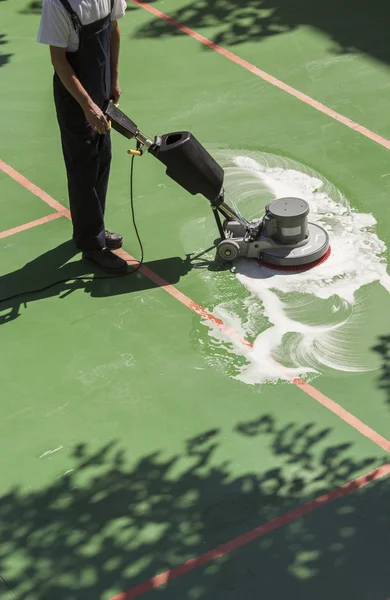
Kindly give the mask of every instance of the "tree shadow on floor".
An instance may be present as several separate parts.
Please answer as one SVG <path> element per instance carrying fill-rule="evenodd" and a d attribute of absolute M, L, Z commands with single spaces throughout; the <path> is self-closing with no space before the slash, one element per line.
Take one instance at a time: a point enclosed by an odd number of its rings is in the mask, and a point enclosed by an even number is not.
<path fill-rule="evenodd" d="M 373 350 L 379 354 L 381 358 L 382 363 L 381 368 L 381 373 L 378 380 L 378 385 L 379 389 L 383 390 L 386 396 L 387 403 L 390 407 L 390 335 L 384 335 L 379 337 L 377 345 L 373 347 Z"/>
<path fill-rule="evenodd" d="M 332 51 L 337 55 L 349 53 L 363 53 L 383 62 L 390 63 L 390 46 L 388 42 L 388 25 L 390 18 L 390 4 L 381 0 L 374 0 L 369 4 L 361 0 L 346 0 L 341 3 L 337 0 L 329 0 L 325 2 L 317 0 L 254 0 L 249 3 L 242 0 L 218 0 L 211 2 L 204 0 L 196 0 L 168 13 L 171 18 L 193 29 L 213 29 L 212 39 L 215 43 L 227 46 L 233 46 L 248 42 L 261 41 L 268 37 L 293 31 L 302 26 L 314 28 L 327 35 L 333 43 Z M 185 34 L 164 20 L 156 18 L 137 30 L 136 38 L 157 38 Z M 40 14 L 42 9 L 42 0 L 31 0 L 21 14 Z M 129 0 L 126 11 L 133 11 L 140 8 Z M 144 4 L 154 4 L 156 0 L 145 0 Z"/>
<path fill-rule="evenodd" d="M 139 7 L 134 3 L 130 0 L 128 0 L 127 5 L 126 12 L 131 12 L 137 10 Z M 143 0 L 143 3 L 146 4 L 156 4 L 158 0 Z"/>
<path fill-rule="evenodd" d="M 388 25 L 390 21 L 390 4 L 381 0 L 374 0 L 370 3 L 359 0 L 326 0 L 254 0 L 249 3 L 243 0 L 217 0 L 213 2 L 206 0 L 196 0 L 188 3 L 176 10 L 169 10 L 169 16 L 187 27 L 207 33 L 207 28 L 211 28 L 213 32 L 209 35 L 215 43 L 225 46 L 234 46 L 248 42 L 259 42 L 268 37 L 293 31 L 302 26 L 314 28 L 327 35 L 334 44 L 332 50 L 337 55 L 354 52 L 363 53 L 386 63 L 390 63 L 390 45 L 388 41 Z M 136 34 L 136 38 L 158 38 L 185 34 L 162 19 L 156 18 L 139 28 Z"/>
<path fill-rule="evenodd" d="M 157 450 L 133 462 L 130 458 L 131 440 L 125 448 L 114 442 L 95 450 L 82 443 L 69 451 L 69 469 L 46 488 L 31 490 L 16 486 L 0 497 L 0 573 L 18 600 L 107 600 L 113 595 L 214 548 L 220 544 L 275 518 L 378 465 L 378 458 L 356 459 L 353 444 L 329 444 L 330 430 L 311 423 L 282 425 L 271 415 L 265 414 L 255 421 L 238 424 L 234 433 L 213 429 L 185 442 L 182 451 L 173 455 Z M 159 597 L 182 600 L 216 600 L 230 598 L 257 599 L 260 587 L 266 597 L 284 598 L 281 588 L 290 589 L 289 596 L 303 600 L 350 597 L 356 600 L 367 600 L 365 586 L 369 585 L 370 598 L 385 598 L 387 571 L 390 490 L 380 481 L 365 489 L 352 495 L 299 520 L 249 544 L 247 550 L 236 551 L 168 584 L 166 593 L 161 589 Z M 246 448 L 252 458 L 258 454 L 256 469 L 237 476 L 237 459 L 226 460 L 225 440 L 237 435 L 234 447 Z M 264 444 L 272 451 L 271 463 L 263 467 L 262 451 Z M 361 585 L 358 573 L 350 573 L 362 563 L 365 585 Z M 292 568 L 298 564 L 305 575 L 301 577 Z M 255 586 L 251 592 L 239 590 L 249 585 Z"/>
<path fill-rule="evenodd" d="M 0 48 L 0 67 L 4 66 L 9 63 L 11 58 L 14 54 L 3 54 L 3 53 Z M 0 33 L 0 46 L 2 46 L 8 43 L 7 35 L 3 33 Z M 5 0 L 0 0 L 0 2 L 3 2 L 7 0 Z"/>
<path fill-rule="evenodd" d="M 11 54 L 4 54 L 0 49 L 0 67 L 5 66 L 10 60 L 13 55 Z M 0 46 L 2 46 L 8 43 L 7 37 L 6 34 L 0 34 Z"/>
<path fill-rule="evenodd" d="M 28 4 L 21 12 L 21 14 L 28 15 L 40 15 L 42 11 L 42 0 L 31 0 Z"/>
<path fill-rule="evenodd" d="M 78 253 L 72 241 L 67 241 L 35 258 L 21 268 L 0 277 L 0 325 L 6 324 L 20 317 L 22 305 L 26 308 L 30 303 L 51 297 L 57 297 L 63 301 L 71 294 L 78 290 L 83 290 L 92 297 L 108 297 L 155 289 L 163 285 L 152 280 L 139 271 L 123 276 L 107 275 L 82 260 L 72 260 Z M 172 257 L 146 262 L 143 266 L 157 275 L 165 281 L 172 285 L 176 284 L 194 268 L 206 268 L 215 272 L 229 267 L 221 264 L 216 260 L 202 261 L 203 252 L 197 255 L 187 255 L 186 258 Z"/>

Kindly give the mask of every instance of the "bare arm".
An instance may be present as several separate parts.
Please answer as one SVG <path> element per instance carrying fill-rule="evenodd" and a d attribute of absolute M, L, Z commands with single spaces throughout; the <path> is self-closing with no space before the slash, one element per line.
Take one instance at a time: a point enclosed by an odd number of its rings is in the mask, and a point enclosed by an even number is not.
<path fill-rule="evenodd" d="M 111 25 L 110 53 L 111 82 L 111 96 L 116 104 L 118 102 L 121 94 L 121 90 L 119 86 L 118 82 L 120 43 L 120 30 L 119 25 L 117 21 L 113 21 Z"/>
<path fill-rule="evenodd" d="M 56 72 L 67 90 L 76 100 L 84 111 L 87 120 L 95 130 L 101 133 L 105 133 L 108 129 L 108 122 L 105 116 L 98 106 L 94 103 L 75 74 L 66 56 L 66 49 L 58 47 L 50 46 L 51 61 Z"/>

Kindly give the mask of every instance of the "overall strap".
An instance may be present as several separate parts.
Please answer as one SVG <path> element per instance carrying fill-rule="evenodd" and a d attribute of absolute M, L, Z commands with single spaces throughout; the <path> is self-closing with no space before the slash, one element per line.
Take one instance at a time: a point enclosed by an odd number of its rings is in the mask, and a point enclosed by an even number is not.
<path fill-rule="evenodd" d="M 111 7 L 110 12 L 112 15 L 112 13 L 114 6 L 115 0 L 111 0 Z"/>
<path fill-rule="evenodd" d="M 71 18 L 74 27 L 76 31 L 76 32 L 83 27 L 79 17 L 75 11 L 72 8 L 68 0 L 60 0 L 61 3 L 66 10 L 69 14 Z"/>

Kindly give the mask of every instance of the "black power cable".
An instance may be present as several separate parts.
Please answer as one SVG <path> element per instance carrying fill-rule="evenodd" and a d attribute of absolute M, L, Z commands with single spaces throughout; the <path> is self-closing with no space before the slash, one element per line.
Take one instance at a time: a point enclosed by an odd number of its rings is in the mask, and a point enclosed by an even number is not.
<path fill-rule="evenodd" d="M 140 269 L 143 264 L 144 260 L 144 251 L 143 246 L 138 230 L 136 223 L 134 207 L 133 188 L 133 174 L 134 160 L 135 156 L 133 155 L 131 160 L 130 177 L 130 200 L 133 224 L 136 234 L 140 246 L 141 252 L 141 258 L 139 262 L 138 266 L 129 273 L 127 274 L 133 274 Z"/>
<path fill-rule="evenodd" d="M 144 251 L 143 246 L 136 223 L 134 207 L 133 181 L 134 163 L 135 155 L 133 155 L 131 160 L 130 175 L 130 199 L 132 218 L 133 224 L 141 250 L 141 258 L 137 266 L 127 273 L 114 275 L 100 276 L 78 276 L 57 280 L 43 287 L 32 290 L 27 290 L 4 298 L 0 298 L 0 304 L 14 299 L 21 296 L 29 295 L 41 292 L 56 286 L 60 284 L 72 281 L 89 281 L 100 280 L 115 279 L 117 278 L 135 274 L 140 269 L 143 264 L 144 258 Z"/>

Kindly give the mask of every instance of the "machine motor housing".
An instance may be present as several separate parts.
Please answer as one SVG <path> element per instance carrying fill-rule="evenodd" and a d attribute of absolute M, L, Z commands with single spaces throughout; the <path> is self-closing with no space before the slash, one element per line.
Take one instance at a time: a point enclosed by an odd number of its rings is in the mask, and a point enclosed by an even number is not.
<path fill-rule="evenodd" d="M 225 238 L 218 245 L 217 251 L 220 258 L 225 261 L 232 262 L 240 257 L 259 259 L 272 265 L 289 266 L 303 266 L 319 259 L 326 253 L 329 247 L 329 236 L 323 228 L 315 224 L 308 222 L 309 206 L 306 201 L 298 198 L 280 198 L 269 204 L 265 210 L 265 215 L 262 219 L 251 221 L 249 231 L 241 224 L 236 221 L 226 219 L 223 224 Z"/>
<path fill-rule="evenodd" d="M 156 137 L 155 143 L 149 150 L 158 160 L 166 166 L 166 174 L 192 195 L 201 194 L 212 203 L 216 203 L 223 194 L 224 170 L 189 131 L 179 131 Z"/>

